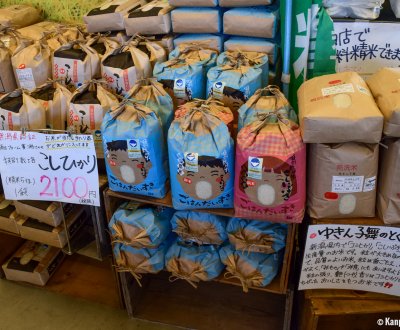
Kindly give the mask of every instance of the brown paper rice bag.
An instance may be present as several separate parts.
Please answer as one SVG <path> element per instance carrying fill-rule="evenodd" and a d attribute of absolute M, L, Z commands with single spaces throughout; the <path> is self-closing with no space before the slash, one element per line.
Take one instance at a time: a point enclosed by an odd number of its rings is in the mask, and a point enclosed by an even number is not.
<path fill-rule="evenodd" d="M 334 74 L 317 77 L 303 83 L 298 91 L 300 126 L 304 142 L 309 143 L 340 143 L 352 141 L 356 142 L 373 143 L 378 143 L 382 137 L 383 117 L 374 100 L 364 80 L 356 72 L 342 72 Z"/>
<path fill-rule="evenodd" d="M 32 44 L 33 40 L 23 37 L 20 33 L 15 30 L 11 28 L 3 28 L 0 32 L 0 40 L 10 51 L 11 55 Z"/>
<path fill-rule="evenodd" d="M 22 5 L 13 5 L 8 7 L 0 8 L 0 25 L 8 27 L 19 28 L 25 27 L 33 24 L 38 22 L 42 20 L 42 12 L 32 6 L 20 4 Z"/>
<path fill-rule="evenodd" d="M 309 215 L 313 218 L 341 218 L 374 217 L 375 212 L 376 185 L 378 166 L 378 160 L 379 144 L 367 144 L 350 142 L 341 144 L 310 144 L 308 163 L 308 177 L 307 202 Z"/>
<path fill-rule="evenodd" d="M 5 47 L 1 41 L 0 44 L 0 93 L 7 93 L 11 92 L 17 88 L 17 87 L 11 62 L 11 57 L 9 49 Z"/>
<path fill-rule="evenodd" d="M 383 68 L 368 79 L 367 83 L 375 99 L 378 106 L 383 114 L 385 120 L 383 132 L 385 135 L 393 137 L 400 137 L 400 68 Z"/>
<path fill-rule="evenodd" d="M 36 41 L 41 39 L 50 33 L 55 33 L 60 28 L 61 24 L 56 22 L 48 21 L 44 21 L 17 30 L 23 37 L 31 39 Z"/>
<path fill-rule="evenodd" d="M 400 139 L 385 139 L 384 143 L 388 148 L 381 148 L 381 161 L 380 166 L 379 187 L 377 197 L 377 211 L 380 218 L 387 224 L 400 224 Z"/>

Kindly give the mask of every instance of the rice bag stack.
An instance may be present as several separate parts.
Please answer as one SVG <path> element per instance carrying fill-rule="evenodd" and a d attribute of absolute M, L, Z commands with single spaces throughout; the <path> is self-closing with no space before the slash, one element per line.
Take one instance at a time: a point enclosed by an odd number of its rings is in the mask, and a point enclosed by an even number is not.
<path fill-rule="evenodd" d="M 112 94 L 103 88 L 99 82 L 92 81 L 83 85 L 72 94 L 69 104 L 69 108 L 68 125 L 69 129 L 77 134 L 92 134 L 94 136 L 97 158 L 104 158 L 103 151 L 101 131 L 100 130 L 104 115 L 114 106 L 119 104 L 118 99 Z"/>
<path fill-rule="evenodd" d="M 185 43 L 194 43 L 205 48 L 207 48 L 215 50 L 219 52 L 222 52 L 223 48 L 223 36 L 215 34 L 182 34 L 174 38 L 174 46 L 175 48 L 179 46 L 180 44 Z"/>
<path fill-rule="evenodd" d="M 157 116 L 161 121 L 162 126 L 164 134 L 164 141 L 167 141 L 168 130 L 173 119 L 174 113 L 174 108 L 173 101 L 171 97 L 166 91 L 161 83 L 157 82 L 155 78 L 147 78 L 149 79 L 138 80 L 132 88 L 128 93 L 128 97 L 135 102 L 142 104 L 154 111 Z"/>
<path fill-rule="evenodd" d="M 190 64 L 185 59 L 175 58 L 162 63 L 157 63 L 154 68 L 153 73 L 155 78 L 161 83 L 162 83 L 165 89 L 170 95 L 174 102 L 174 108 L 187 102 L 195 98 L 203 99 L 205 96 L 205 84 L 206 84 L 203 64 L 199 63 Z"/>
<path fill-rule="evenodd" d="M 218 277 L 222 272 L 225 266 L 220 262 L 219 251 L 219 247 L 214 245 L 199 245 L 186 243 L 178 239 L 170 247 L 165 256 L 165 269 L 171 273 L 170 281 L 174 281 L 180 279 L 185 280 L 194 287 L 197 288 L 197 284 L 201 281 L 209 281 Z"/>
<path fill-rule="evenodd" d="M 46 114 L 46 128 L 58 130 L 65 130 L 67 127 L 67 119 L 69 111 L 68 103 L 71 98 L 72 93 L 64 86 L 56 82 L 48 82 L 34 90 L 30 95 L 33 98 L 42 102 L 43 107 L 45 108 Z"/>
<path fill-rule="evenodd" d="M 124 22 L 123 17 L 129 12 L 139 8 L 148 2 L 144 0 L 108 0 L 99 6 L 94 8 L 87 13 L 83 18 L 86 25 L 87 31 L 90 33 L 96 32 L 100 32 L 117 31 L 124 30 Z"/>
<path fill-rule="evenodd" d="M 363 19 L 378 19 L 384 0 L 351 0 L 344 2 L 340 0 L 323 0 L 323 5 L 326 9 L 329 16 L 337 18 L 347 18 L 347 17 Z"/>
<path fill-rule="evenodd" d="M 268 38 L 273 38 L 276 36 L 278 23 L 278 11 L 275 7 L 261 6 L 255 7 L 233 8 L 226 11 L 223 17 L 223 28 L 224 34 L 231 35 L 235 35 L 251 37 Z"/>
<path fill-rule="evenodd" d="M 127 35 L 130 36 L 138 34 L 143 35 L 152 35 L 167 34 L 171 32 L 171 15 L 170 13 L 173 7 L 169 5 L 167 0 L 154 0 L 128 13 L 124 18 L 124 23 Z"/>
<path fill-rule="evenodd" d="M 189 0 L 170 0 L 168 1 L 171 6 L 178 7 L 214 7 L 218 6 L 218 0 L 195 0 L 197 1 Z"/>
<path fill-rule="evenodd" d="M 242 285 L 244 292 L 248 292 L 250 287 L 265 287 L 271 283 L 278 273 L 282 262 L 282 253 L 267 254 L 261 253 L 239 251 L 234 249 L 231 245 L 228 244 L 221 248 L 219 252 L 221 261 L 226 267 L 226 273 L 224 277 L 238 279 Z"/>
<path fill-rule="evenodd" d="M 306 148 L 302 141 L 298 125 L 277 111 L 275 112 L 258 114 L 258 118 L 242 128 L 239 132 L 237 139 L 235 176 L 235 214 L 240 217 L 270 221 L 300 223 L 303 219 L 305 208 L 305 194 Z"/>
<path fill-rule="evenodd" d="M 171 220 L 172 231 L 178 235 L 182 241 L 193 243 L 200 245 L 221 245 L 227 239 L 226 226 L 227 222 L 225 218 L 217 215 L 192 211 L 176 211 Z"/>
<path fill-rule="evenodd" d="M 16 80 L 18 87 L 31 91 L 45 83 L 50 78 L 52 74 L 51 55 L 51 51 L 47 44 L 44 41 L 40 40 L 34 42 L 34 44 L 28 46 L 13 54 L 11 60 Z"/>
<path fill-rule="evenodd" d="M 267 222 L 263 221 L 248 220 L 237 218 L 231 218 L 228 223 L 226 230 L 228 234 L 230 244 L 237 250 L 245 252 L 252 252 L 270 254 L 276 253 L 285 247 L 287 232 L 287 225 Z"/>
<path fill-rule="evenodd" d="M 173 207 L 178 210 L 206 208 L 233 208 L 234 144 L 229 134 L 228 128 L 225 123 L 209 110 L 205 108 L 193 107 L 184 117 L 174 120 L 171 125 L 168 137 L 168 147 L 170 167 L 170 177 Z"/>
<path fill-rule="evenodd" d="M 261 6 L 270 5 L 272 2 L 272 0 L 219 0 L 219 6 L 224 7 L 238 7 L 257 6 Z"/>
<path fill-rule="evenodd" d="M 100 75 L 100 58 L 97 52 L 92 48 L 83 42 L 81 41 L 76 41 L 62 46 L 53 53 L 53 79 L 58 80 L 62 80 L 65 85 L 72 85 L 78 87 Z"/>
<path fill-rule="evenodd" d="M 26 92 L 20 90 L 16 90 L 12 92 L 4 95 L 0 99 L 0 130 L 21 130 L 22 128 L 31 129 L 44 129 L 46 126 L 46 118 L 45 109 L 40 101 L 34 99 Z"/>
<path fill-rule="evenodd" d="M 4 43 L 0 41 L 0 93 L 8 93 L 13 91 L 17 88 L 17 84 L 15 78 L 11 61 L 11 57 L 10 50 L 6 47 Z"/>
<path fill-rule="evenodd" d="M 221 13 L 219 8 L 207 7 L 209 8 L 201 7 L 183 7 L 174 9 L 171 13 L 172 27 L 174 33 L 222 33 L 222 22 Z"/>
<path fill-rule="evenodd" d="M 125 95 L 130 90 L 137 80 L 152 77 L 152 67 L 158 63 L 166 60 L 166 52 L 158 43 L 147 40 L 135 39 L 124 44 L 119 48 L 103 57 L 101 66 L 103 78 L 107 81 L 108 88 L 118 95 Z"/>
<path fill-rule="evenodd" d="M 239 131 L 245 126 L 246 126 L 257 120 L 260 114 L 278 113 L 285 118 L 297 123 L 298 121 L 297 115 L 291 105 L 277 86 L 270 85 L 265 88 L 257 90 L 251 98 L 243 105 L 239 108 L 239 116 L 238 127 Z"/>
<path fill-rule="evenodd" d="M 167 155 L 161 123 L 156 114 L 149 108 L 141 104 L 127 100 L 107 113 L 103 120 L 102 129 L 103 142 L 109 186 L 111 190 L 159 198 L 163 198 L 167 191 L 166 183 L 168 172 L 168 164 Z"/>
<path fill-rule="evenodd" d="M 34 7 L 23 4 L 18 5 L 14 5 L 6 7 L 0 8 L 0 25 L 6 27 L 12 27 L 17 29 L 25 27 L 36 23 L 42 20 L 42 12 Z"/>

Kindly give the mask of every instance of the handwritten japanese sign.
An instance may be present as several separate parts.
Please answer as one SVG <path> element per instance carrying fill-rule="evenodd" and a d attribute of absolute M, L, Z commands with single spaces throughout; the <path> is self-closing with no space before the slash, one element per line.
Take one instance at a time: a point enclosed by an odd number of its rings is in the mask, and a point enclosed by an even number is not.
<path fill-rule="evenodd" d="M 345 289 L 369 291 L 400 296 L 400 228 L 373 226 L 331 225 L 314 225 L 309 226 L 299 286 L 299 290 L 312 289 Z"/>
<path fill-rule="evenodd" d="M 46 134 L 31 132 L 0 131 L 0 172 L 6 198 L 13 200 L 39 200 L 56 201 L 88 205 L 99 206 L 99 185 L 96 154 L 92 135 Z"/>
<path fill-rule="evenodd" d="M 336 68 L 337 72 L 348 71 L 354 71 L 364 75 L 368 75 L 374 73 L 382 67 L 398 67 L 400 58 L 400 40 L 393 31 L 397 31 L 400 26 L 398 23 L 345 22 L 334 22 L 334 39 L 336 46 Z"/>

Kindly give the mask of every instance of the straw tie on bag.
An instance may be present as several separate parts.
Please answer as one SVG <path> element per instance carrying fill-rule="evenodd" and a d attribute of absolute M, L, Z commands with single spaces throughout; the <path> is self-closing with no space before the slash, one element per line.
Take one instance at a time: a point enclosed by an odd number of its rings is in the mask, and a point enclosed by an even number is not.
<path fill-rule="evenodd" d="M 119 224 L 115 223 L 113 223 L 112 228 L 115 232 L 115 234 L 111 236 L 112 242 L 112 244 L 119 243 L 130 246 L 137 246 L 139 245 L 144 247 L 149 246 L 151 242 L 148 235 L 147 230 L 143 229 L 135 233 L 135 237 L 125 237 L 123 229 Z"/>

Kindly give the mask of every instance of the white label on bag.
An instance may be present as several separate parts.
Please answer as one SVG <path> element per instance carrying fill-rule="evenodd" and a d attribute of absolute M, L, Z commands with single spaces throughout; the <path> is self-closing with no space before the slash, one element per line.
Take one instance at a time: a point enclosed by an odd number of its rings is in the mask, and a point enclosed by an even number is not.
<path fill-rule="evenodd" d="M 324 88 L 320 91 L 322 91 L 322 95 L 325 96 L 338 94 L 345 93 L 354 93 L 354 89 L 353 84 L 349 83 L 347 84 L 335 85 L 335 86 Z"/>
<path fill-rule="evenodd" d="M 339 193 L 347 193 L 362 192 L 363 190 L 364 176 L 333 176 L 332 179 L 332 192 Z"/>
<path fill-rule="evenodd" d="M 365 179 L 363 191 L 366 192 L 372 191 L 375 190 L 376 182 L 376 176 L 368 178 Z"/>
<path fill-rule="evenodd" d="M 197 172 L 198 172 L 198 153 L 191 153 L 185 152 L 184 155 L 185 163 L 185 167 L 186 171 Z"/>
<path fill-rule="evenodd" d="M 263 160 L 262 158 L 252 157 L 250 156 L 248 159 L 248 173 L 247 177 L 255 179 L 260 180 L 262 179 L 262 174 Z"/>
<path fill-rule="evenodd" d="M 142 157 L 141 152 L 141 147 L 139 139 L 128 139 L 127 142 L 127 146 L 128 146 L 127 150 L 128 154 L 128 158 L 133 159 L 138 159 Z"/>
<path fill-rule="evenodd" d="M 370 95 L 370 93 L 365 87 L 358 85 L 357 86 L 358 90 L 362 93 L 367 94 L 365 95 Z"/>
<path fill-rule="evenodd" d="M 174 84 L 174 95 L 178 98 L 182 98 L 183 100 L 186 96 L 185 90 L 186 88 L 186 81 L 187 80 L 183 79 L 178 78 L 180 79 L 175 79 Z"/>
<path fill-rule="evenodd" d="M 34 79 L 33 73 L 31 68 L 26 68 L 24 69 L 16 69 L 17 78 L 19 82 L 21 88 L 27 89 L 28 90 L 32 90 L 36 88 L 36 85 Z"/>
<path fill-rule="evenodd" d="M 217 82 L 213 84 L 213 96 L 215 99 L 222 100 L 224 96 L 224 91 L 225 83 L 223 82 Z"/>

